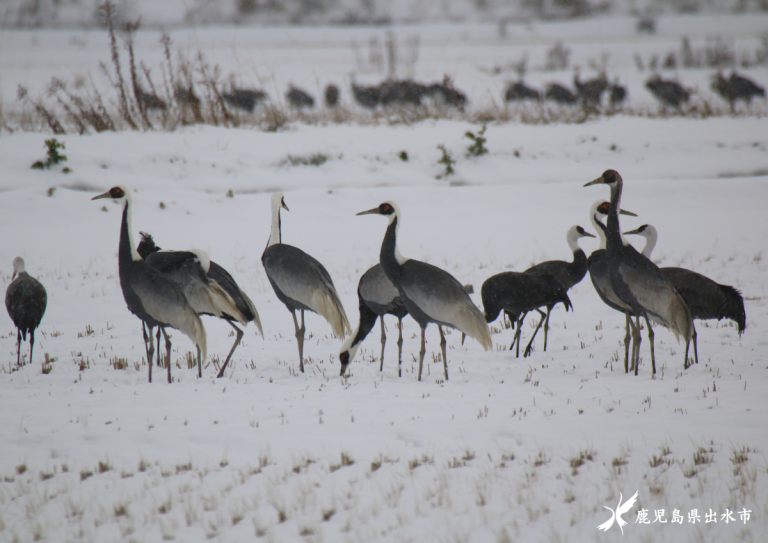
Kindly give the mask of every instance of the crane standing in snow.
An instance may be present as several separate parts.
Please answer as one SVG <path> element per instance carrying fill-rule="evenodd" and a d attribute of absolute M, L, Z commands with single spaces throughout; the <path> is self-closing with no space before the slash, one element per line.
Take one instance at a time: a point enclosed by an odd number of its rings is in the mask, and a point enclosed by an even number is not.
<path fill-rule="evenodd" d="M 24 259 L 17 257 L 13 261 L 13 272 L 12 281 L 6 291 L 5 303 L 8 313 L 17 329 L 17 366 L 21 364 L 20 351 L 22 338 L 25 342 L 28 333 L 30 338 L 30 354 L 29 361 L 32 362 L 34 342 L 34 331 L 39 325 L 47 307 L 47 292 L 43 285 L 35 278 L 31 276 L 26 272 Z"/>

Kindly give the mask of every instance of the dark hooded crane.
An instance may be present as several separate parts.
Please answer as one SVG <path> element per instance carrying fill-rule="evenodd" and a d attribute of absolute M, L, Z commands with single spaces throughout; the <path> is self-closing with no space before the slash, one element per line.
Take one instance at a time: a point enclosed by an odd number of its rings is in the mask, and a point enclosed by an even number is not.
<path fill-rule="evenodd" d="M 148 379 L 152 381 L 152 363 L 154 351 L 152 336 L 152 328 L 159 327 L 165 339 L 168 364 L 167 369 L 168 382 L 171 383 L 171 343 L 165 330 L 166 326 L 179 330 L 192 340 L 198 348 L 202 359 L 206 357 L 206 335 L 202 322 L 188 301 L 181 287 L 169 278 L 148 265 L 138 253 L 132 239 L 131 226 L 132 198 L 127 188 L 119 185 L 102 194 L 91 199 L 109 198 L 122 204 L 122 217 L 118 253 L 119 274 L 121 287 L 128 309 L 143 322 L 142 330 L 147 353 Z"/>
<path fill-rule="evenodd" d="M 558 281 L 566 292 L 583 279 L 587 272 L 587 256 L 578 244 L 578 239 L 585 237 L 595 237 L 594 235 L 586 231 L 580 226 L 574 225 L 568 230 L 566 238 L 573 255 L 573 262 L 568 262 L 557 260 L 543 262 L 528 269 L 523 273 L 530 275 L 551 275 Z M 544 351 L 546 351 L 548 334 L 550 313 L 554 305 L 547 305 L 546 319 L 544 323 Z M 541 321 L 536 330 L 541 326 Z"/>
<path fill-rule="evenodd" d="M 656 374 L 653 330 L 650 324 L 650 318 L 672 330 L 678 337 L 682 336 L 687 345 L 690 341 L 693 327 L 691 314 L 684 301 L 654 263 L 644 257 L 622 238 L 619 226 L 618 212 L 623 186 L 622 177 L 615 170 L 606 170 L 602 176 L 584 185 L 607 184 L 611 191 L 610 205 L 606 228 L 606 250 L 608 269 L 612 286 L 619 299 L 631 307 L 633 313 L 644 317 L 648 330 L 652 363 L 652 373 Z M 640 334 L 634 331 L 635 326 L 630 319 L 630 324 L 633 329 L 633 338 Z"/>
<path fill-rule="evenodd" d="M 598 234 L 600 242 L 599 248 L 589 256 L 587 263 L 591 281 L 596 291 L 604 303 L 615 310 L 625 314 L 626 323 L 625 346 L 625 374 L 633 367 L 637 374 L 637 366 L 635 358 L 635 353 L 633 349 L 632 366 L 629 363 L 629 350 L 631 342 L 631 331 L 637 330 L 638 334 L 635 340 L 635 348 L 639 349 L 640 342 L 639 329 L 639 318 L 637 328 L 631 327 L 629 321 L 632 316 L 632 307 L 620 299 L 613 290 L 607 265 L 605 224 L 599 219 L 608 215 L 610 203 L 603 200 L 597 200 L 590 209 L 590 219 Z M 620 214 L 635 216 L 631 211 L 619 210 Z"/>
<path fill-rule="evenodd" d="M 694 319 L 702 320 L 727 318 L 737 323 L 739 336 L 744 332 L 746 325 L 746 317 L 743 298 L 738 290 L 730 286 L 720 284 L 702 275 L 687 269 L 675 267 L 665 267 L 660 270 L 672 284 L 686 303 Z M 649 259 L 657 241 L 657 230 L 651 225 L 645 224 L 634 230 L 625 233 L 625 235 L 636 234 L 640 235 L 646 239 L 646 244 L 642 252 L 643 256 Z M 697 333 L 694 325 L 692 335 L 695 361 L 698 365 Z"/>
<path fill-rule="evenodd" d="M 262 262 L 269 280 L 278 298 L 292 314 L 298 346 L 300 362 L 300 371 L 304 373 L 303 348 L 305 331 L 304 312 L 311 311 L 324 317 L 331 326 L 335 335 L 342 338 L 350 331 L 350 326 L 340 299 L 329 274 L 323 265 L 311 256 L 296 247 L 281 243 L 281 228 L 280 209 L 289 209 L 284 201 L 283 193 L 273 193 L 271 200 L 272 216 L 271 234 L 262 257 Z M 301 314 L 301 327 L 299 327 L 296 316 L 297 309 Z"/>
<path fill-rule="evenodd" d="M 13 272 L 12 281 L 6 291 L 5 303 L 8 313 L 17 329 L 17 367 L 21 362 L 20 352 L 22 340 L 26 341 L 29 333 L 30 351 L 29 361 L 32 362 L 34 342 L 34 331 L 39 325 L 47 307 L 47 292 L 41 283 L 26 272 L 24 259 L 17 257 L 13 260 Z"/>
<path fill-rule="evenodd" d="M 372 330 L 378 317 L 381 324 L 381 346 L 380 371 L 383 371 L 384 355 L 386 336 L 384 320 L 384 315 L 394 315 L 398 320 L 399 337 L 397 342 L 398 348 L 398 376 L 402 377 L 402 321 L 408 312 L 398 290 L 385 274 L 381 264 L 376 264 L 364 273 L 358 284 L 358 291 L 360 319 L 358 327 L 353 331 L 342 346 L 339 357 L 341 364 L 340 376 L 344 374 L 348 366 L 354 358 L 360 345 Z"/>
<path fill-rule="evenodd" d="M 516 357 L 519 357 L 521 327 L 528 312 L 536 310 L 541 314 L 541 320 L 524 352 L 524 357 L 530 356 L 532 349 L 532 344 L 536 334 L 546 316 L 539 308 L 545 306 L 549 308 L 553 307 L 559 303 L 563 303 L 566 309 L 571 309 L 572 305 L 566 291 L 557 279 L 551 275 L 536 275 L 517 272 L 502 272 L 487 279 L 483 284 L 481 290 L 481 296 L 483 303 L 485 320 L 489 323 L 495 321 L 498 317 L 499 313 L 503 310 L 514 328 L 516 323 L 517 329 L 510 350 L 517 344 Z"/>
<path fill-rule="evenodd" d="M 190 304 L 197 314 L 218 317 L 230 324 L 236 333 L 236 339 L 217 375 L 218 378 L 222 377 L 234 351 L 241 341 L 244 333 L 234 322 L 238 321 L 243 327 L 252 320 L 263 337 L 262 327 L 254 304 L 225 269 L 209 259 L 207 254 L 201 250 L 181 251 L 162 251 L 155 244 L 151 235 L 141 232 L 142 239 L 137 249 L 140 256 L 152 267 L 163 273 L 181 286 Z M 202 368 L 198 359 L 198 376 L 202 378 Z"/>
<path fill-rule="evenodd" d="M 442 327 L 447 326 L 457 329 L 477 340 L 487 351 L 493 347 L 489 329 L 482 314 L 472 301 L 462 285 L 452 275 L 437 267 L 417 260 L 404 258 L 400 253 L 397 246 L 397 235 L 400 223 L 400 210 L 394 202 L 389 201 L 381 204 L 377 207 L 357 214 L 379 214 L 388 218 L 389 222 L 382 244 L 380 254 L 380 263 L 387 278 L 396 286 L 408 312 L 417 322 L 421 328 L 421 344 L 418 379 L 421 380 L 424 356 L 426 351 L 425 342 L 425 331 L 429 323 L 437 323 L 440 334 L 445 378 L 448 381 L 448 370 L 446 352 L 446 342 Z"/>

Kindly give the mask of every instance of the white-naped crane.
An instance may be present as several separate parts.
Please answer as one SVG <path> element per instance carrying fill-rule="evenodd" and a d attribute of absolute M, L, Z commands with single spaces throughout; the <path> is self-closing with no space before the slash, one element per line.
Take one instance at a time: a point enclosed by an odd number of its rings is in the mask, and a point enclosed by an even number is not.
<path fill-rule="evenodd" d="M 21 342 L 26 340 L 29 333 L 30 351 L 29 361 L 32 362 L 34 342 L 34 331 L 39 325 L 47 307 L 47 293 L 45 288 L 38 280 L 27 273 L 25 267 L 25 262 L 22 258 L 17 256 L 13 261 L 13 271 L 12 280 L 6 291 L 5 303 L 8 313 L 17 329 L 17 367 L 21 360 L 20 354 Z"/>
<path fill-rule="evenodd" d="M 584 237 L 595 237 L 594 235 L 586 231 L 581 226 L 575 225 L 567 230 L 566 240 L 573 254 L 573 262 L 567 262 L 559 260 L 546 261 L 533 266 L 522 273 L 533 275 L 551 275 L 560 283 L 566 292 L 583 279 L 587 272 L 587 258 L 585 252 L 578 246 L 578 240 Z M 544 351 L 546 351 L 549 325 L 550 314 L 554 305 L 547 305 L 546 319 L 544 323 Z M 537 331 L 541 324 L 540 322 Z"/>
<path fill-rule="evenodd" d="M 634 369 L 637 374 L 637 366 L 633 349 L 632 366 L 629 362 L 629 352 L 631 341 L 631 331 L 635 330 L 628 321 L 633 317 L 631 306 L 621 301 L 614 291 L 611 282 L 607 265 L 605 224 L 599 220 L 609 214 L 610 202 L 598 199 L 590 208 L 590 219 L 598 234 L 600 243 L 599 248 L 588 257 L 588 269 L 593 286 L 603 302 L 613 309 L 625 314 L 626 321 L 625 326 L 625 374 Z M 638 333 L 635 344 L 638 351 L 641 340 L 639 334 L 639 316 L 636 324 Z M 618 213 L 630 216 L 638 216 L 631 212 L 621 209 Z"/>
<path fill-rule="evenodd" d="M 421 327 L 421 346 L 419 360 L 418 380 L 421 380 L 424 356 L 426 351 L 425 331 L 429 323 L 437 323 L 440 335 L 445 378 L 448 381 L 448 371 L 446 351 L 446 342 L 442 327 L 446 326 L 457 329 L 478 341 L 486 351 L 493 347 L 489 329 L 481 312 L 474 304 L 462 284 L 447 272 L 435 266 L 413 259 L 402 257 L 397 246 L 397 237 L 401 217 L 399 207 L 393 201 L 387 201 L 374 208 L 358 213 L 357 215 L 377 214 L 385 216 L 389 222 L 380 250 L 380 263 L 387 278 L 396 286 L 408 312 Z"/>
<path fill-rule="evenodd" d="M 199 350 L 199 357 L 206 358 L 206 334 L 201 320 L 188 301 L 181 287 L 171 279 L 147 264 L 137 251 L 132 238 L 131 216 L 132 210 L 132 198 L 127 188 L 118 184 L 106 192 L 92 198 L 92 200 L 108 198 L 122 204 L 122 216 L 118 252 L 119 275 L 122 292 L 129 310 L 142 321 L 142 329 L 147 353 L 148 379 L 152 380 L 152 364 L 154 349 L 152 334 L 152 329 L 158 326 L 165 339 L 167 355 L 167 372 L 168 382 L 172 383 L 171 370 L 171 342 L 165 330 L 166 326 L 177 329 L 190 338 Z M 145 326 L 149 331 L 148 335 Z"/>
<path fill-rule="evenodd" d="M 682 336 L 687 346 L 691 338 L 693 325 L 690 311 L 682 298 L 653 262 L 643 256 L 621 236 L 618 217 L 623 186 L 623 180 L 616 170 L 606 170 L 600 177 L 583 185 L 605 184 L 609 186 L 611 195 L 606 227 L 606 251 L 608 271 L 613 289 L 619 299 L 632 308 L 632 313 L 643 317 L 648 328 L 653 374 L 656 374 L 654 344 L 654 335 L 650 322 L 650 318 L 673 331 L 678 337 Z M 630 325 L 633 330 L 633 338 L 639 337 L 639 331 L 634 323 L 630 320 Z M 639 343 L 634 351 L 639 354 Z M 687 348 L 685 358 L 687 366 Z"/>
<path fill-rule="evenodd" d="M 509 319 L 513 327 L 518 326 L 509 351 L 517 344 L 516 357 L 519 357 L 521 327 L 528 312 L 536 310 L 541 316 L 539 323 L 524 352 L 524 357 L 528 357 L 531 353 L 535 336 L 547 316 L 539 308 L 546 306 L 549 309 L 562 302 L 567 310 L 571 309 L 572 305 L 566 291 L 557 279 L 550 274 L 536 275 L 510 271 L 497 274 L 487 279 L 481 287 L 481 297 L 483 304 L 485 321 L 489 323 L 495 321 L 502 310 Z"/>
<path fill-rule="evenodd" d="M 263 337 L 262 327 L 254 304 L 225 269 L 208 258 L 207 254 L 200 250 L 180 251 L 163 251 L 156 245 L 151 235 L 140 231 L 142 239 L 137 248 L 137 252 L 152 267 L 162 272 L 181 286 L 192 308 L 200 315 L 207 315 L 220 318 L 232 326 L 236 333 L 236 339 L 216 377 L 222 377 L 234 351 L 240 343 L 244 333 L 234 322 L 238 321 L 243 327 L 252 320 Z M 198 359 L 198 377 L 202 377 L 202 366 Z"/>
<path fill-rule="evenodd" d="M 319 261 L 296 247 L 282 243 L 281 236 L 281 222 L 280 213 L 281 209 L 289 210 L 285 203 L 283 194 L 278 192 L 272 195 L 271 200 L 272 222 L 270 235 L 267 246 L 262 255 L 262 262 L 269 280 L 278 298 L 292 314 L 298 346 L 300 362 L 300 371 L 304 373 L 303 348 L 305 331 L 304 312 L 309 311 L 319 314 L 328 321 L 335 335 L 344 338 L 351 329 L 341 301 L 329 273 Z M 301 327 L 299 327 L 296 316 L 297 309 L 301 314 Z"/>
<path fill-rule="evenodd" d="M 746 316 L 743 297 L 739 291 L 731 286 L 719 284 L 703 275 L 687 269 L 676 267 L 664 267 L 660 270 L 672 284 L 688 306 L 693 319 L 705 320 L 714 319 L 720 320 L 724 318 L 732 320 L 737 323 L 739 336 L 744 332 L 746 325 Z M 636 234 L 646 238 L 646 244 L 642 252 L 643 256 L 650 259 L 658 238 L 657 230 L 652 225 L 646 224 L 634 230 L 623 233 L 627 235 Z M 692 335 L 695 361 L 698 365 L 697 332 L 694 324 Z"/>
<path fill-rule="evenodd" d="M 364 273 L 359 280 L 357 292 L 358 293 L 360 318 L 358 326 L 350 335 L 342 346 L 339 356 L 341 367 L 340 375 L 343 376 L 348 366 L 354 358 L 360 345 L 374 327 L 376 320 L 380 318 L 381 330 L 381 346 L 380 371 L 383 371 L 384 355 L 386 339 L 384 316 L 388 314 L 395 316 L 398 320 L 399 337 L 397 342 L 398 348 L 398 376 L 402 377 L 402 321 L 408 312 L 398 290 L 385 274 L 381 264 L 376 264 Z"/>

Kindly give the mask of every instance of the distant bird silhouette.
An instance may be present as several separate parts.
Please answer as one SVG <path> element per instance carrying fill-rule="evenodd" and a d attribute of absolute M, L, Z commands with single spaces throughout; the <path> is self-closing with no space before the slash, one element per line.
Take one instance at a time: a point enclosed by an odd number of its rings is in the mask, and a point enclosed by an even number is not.
<path fill-rule="evenodd" d="M 242 330 L 235 325 L 235 320 L 244 326 L 252 320 L 263 338 L 263 331 L 255 305 L 224 268 L 212 261 L 199 251 L 162 251 L 156 245 L 151 235 L 141 232 L 142 240 L 136 250 L 147 264 L 168 276 L 183 288 L 185 295 L 193 309 L 200 315 L 208 315 L 218 317 L 230 324 L 236 333 L 236 339 L 216 377 L 222 377 L 234 351 L 241 341 L 244 334 Z M 197 374 L 202 377 L 200 365 Z"/>
<path fill-rule="evenodd" d="M 298 109 L 309 108 L 314 108 L 314 98 L 304 91 L 291 85 L 286 95 L 287 101 L 294 107 Z"/>
<path fill-rule="evenodd" d="M 626 88 L 618 83 L 616 79 L 609 89 L 609 103 L 611 108 L 615 109 L 621 107 L 625 100 L 627 96 L 627 92 Z"/>
<path fill-rule="evenodd" d="M 326 107 L 330 108 L 334 108 L 338 104 L 340 93 L 339 89 L 335 84 L 330 84 L 326 86 L 324 93 Z"/>
<path fill-rule="evenodd" d="M 395 316 L 398 320 L 399 337 L 397 342 L 398 348 L 398 375 L 402 377 L 402 320 L 408 313 L 396 287 L 386 276 L 381 264 L 376 264 L 364 273 L 360 278 L 357 289 L 359 302 L 360 320 L 358 326 L 350 335 L 341 348 L 339 357 L 341 364 L 341 372 L 343 376 L 348 366 L 354 358 L 359 346 L 368 335 L 379 317 L 381 325 L 381 346 L 380 371 L 383 370 L 386 337 L 384 319 L 384 315 L 390 314 Z"/>
<path fill-rule="evenodd" d="M 558 281 L 566 292 L 583 279 L 587 272 L 587 256 L 578 244 L 578 239 L 585 237 L 595 237 L 594 235 L 586 231 L 580 226 L 574 225 L 567 232 L 566 240 L 573 254 L 573 262 L 567 262 L 559 260 L 546 261 L 530 267 L 522 273 L 533 275 L 551 275 Z M 544 350 L 546 352 L 550 313 L 553 306 L 547 305 L 546 320 L 544 324 Z"/>
<path fill-rule="evenodd" d="M 681 106 L 689 101 L 691 92 L 675 81 L 668 80 L 664 80 L 658 75 L 654 75 L 647 81 L 645 86 L 664 107 L 669 106 L 681 111 Z"/>
<path fill-rule="evenodd" d="M 571 105 L 577 103 L 578 97 L 566 87 L 557 83 L 553 83 L 548 85 L 544 96 L 546 100 L 553 101 L 565 105 Z"/>
<path fill-rule="evenodd" d="M 597 77 L 585 82 L 581 82 L 578 70 L 574 76 L 573 82 L 577 93 L 583 104 L 587 106 L 600 106 L 603 94 L 608 88 L 608 82 L 604 73 Z"/>
<path fill-rule="evenodd" d="M 298 346 L 300 362 L 300 371 L 304 373 L 303 350 L 305 329 L 304 320 L 304 311 L 311 311 L 319 314 L 327 320 L 336 335 L 342 338 L 351 330 L 342 304 L 329 273 L 319 261 L 298 248 L 282 243 L 280 209 L 288 209 L 282 193 L 277 192 L 271 196 L 272 221 L 271 232 L 267 246 L 262 255 L 262 262 L 271 285 L 278 298 L 292 314 Z M 301 314 L 301 327 L 299 327 L 296 316 L 297 309 Z"/>
<path fill-rule="evenodd" d="M 728 80 L 720 73 L 716 74 L 713 78 L 711 86 L 721 97 L 729 103 L 731 112 L 734 112 L 737 101 L 742 100 L 749 105 L 753 97 L 760 97 L 765 98 L 765 90 L 751 80 L 743 76 L 737 75 L 734 71 Z"/>
<path fill-rule="evenodd" d="M 672 330 L 677 335 L 683 337 L 687 345 L 690 340 L 692 331 L 692 318 L 687 305 L 655 264 L 643 256 L 622 238 L 619 226 L 618 212 L 623 188 L 623 180 L 616 170 L 606 170 L 601 176 L 584 185 L 607 184 L 611 192 L 610 205 L 606 227 L 606 251 L 609 274 L 614 291 L 621 300 L 632 307 L 632 313 L 643 316 L 648 328 L 653 374 L 655 369 L 654 335 L 650 322 L 650 318 Z M 635 341 L 635 361 L 639 355 L 639 342 Z M 634 337 L 639 337 L 638 330 Z M 687 349 L 685 358 L 687 366 Z"/>
<path fill-rule="evenodd" d="M 538 308 L 545 307 L 550 308 L 561 302 L 568 311 L 572 306 L 566 291 L 557 279 L 551 275 L 538 275 L 515 272 L 502 272 L 487 279 L 483 284 L 481 290 L 481 297 L 483 304 L 485 321 L 489 323 L 495 321 L 502 309 L 510 320 L 513 328 L 517 325 L 517 329 L 510 350 L 517 344 L 516 357 L 519 357 L 521 327 L 528 312 L 536 310 L 541 316 L 540 321 L 524 352 L 524 357 L 531 355 L 533 339 L 547 316 Z"/>
<path fill-rule="evenodd" d="M 730 286 L 720 284 L 698 273 L 683 268 L 673 267 L 664 267 L 660 270 L 672 284 L 686 303 L 694 319 L 702 320 L 727 318 L 737 323 L 739 336 L 744 332 L 746 325 L 746 316 L 743 298 L 738 290 Z M 625 235 L 636 234 L 646 238 L 646 244 L 642 252 L 643 256 L 649 259 L 657 241 L 657 230 L 651 225 L 645 224 L 634 230 L 625 232 Z M 697 332 L 694 325 L 692 335 L 694 350 L 695 362 L 698 363 Z"/>
<path fill-rule="evenodd" d="M 631 332 L 636 329 L 629 322 L 633 315 L 631 306 L 620 299 L 613 289 L 607 265 L 605 224 L 598 219 L 608 216 L 610 203 L 602 200 L 597 200 L 590 209 L 590 219 L 598 234 L 600 242 L 599 248 L 590 254 L 587 263 L 591 281 L 596 291 L 603 302 L 611 308 L 624 314 L 626 319 L 625 328 L 626 332 L 624 341 L 625 345 L 625 358 L 624 365 L 626 374 L 635 367 L 634 355 L 631 369 L 629 362 L 629 351 L 631 343 Z M 618 213 L 626 215 L 637 216 L 634 213 L 620 209 Z M 637 340 L 639 345 L 640 338 L 638 330 Z M 638 315 L 637 329 L 639 330 L 639 317 Z"/>
<path fill-rule="evenodd" d="M 204 327 L 197 314 L 190 305 L 181 287 L 160 272 L 149 266 L 138 253 L 132 239 L 131 226 L 132 199 L 128 189 L 119 184 L 108 191 L 92 198 L 92 200 L 109 198 L 122 204 L 122 216 L 118 254 L 119 276 L 124 298 L 129 310 L 142 321 L 142 329 L 147 353 L 148 381 L 152 381 L 152 364 L 154 349 L 152 338 L 153 327 L 159 327 L 165 339 L 168 364 L 167 369 L 168 382 L 172 383 L 171 372 L 171 343 L 164 328 L 169 326 L 179 330 L 190 338 L 196 345 L 202 358 L 206 357 L 206 336 Z M 145 326 L 149 331 L 148 335 Z"/>
<path fill-rule="evenodd" d="M 628 523 L 622 519 L 622 515 L 628 512 L 635 504 L 637 500 L 638 492 L 637 490 L 634 495 L 623 504 L 622 505 L 623 495 L 621 492 L 619 501 L 615 510 L 606 506 L 602 506 L 612 512 L 609 520 L 598 526 L 598 530 L 607 531 L 612 526 L 615 520 L 621 531 L 623 536 L 623 526 L 627 525 Z"/>
<path fill-rule="evenodd" d="M 167 109 L 167 105 L 165 101 L 158 97 L 157 95 L 150 92 L 147 92 L 140 88 L 138 88 L 137 93 L 137 98 L 142 105 L 148 110 L 159 110 L 164 111 Z"/>
<path fill-rule="evenodd" d="M 237 88 L 233 85 L 230 91 L 222 95 L 223 100 L 232 106 L 243 110 L 252 113 L 257 105 L 268 98 L 267 94 L 261 90 Z"/>
<path fill-rule="evenodd" d="M 505 92 L 505 102 L 532 100 L 537 101 L 541 100 L 541 95 L 539 91 L 528 86 L 522 81 L 518 81 L 509 85 Z"/>
<path fill-rule="evenodd" d="M 467 103 L 467 99 L 465 94 L 454 88 L 451 76 L 445 75 L 441 84 L 433 84 L 428 87 L 429 93 L 439 101 L 445 104 L 450 105 L 459 109 L 463 109 Z"/>
<path fill-rule="evenodd" d="M 13 260 L 13 272 L 12 281 L 6 291 L 5 303 L 8 313 L 17 329 L 17 366 L 20 366 L 20 354 L 21 342 L 26 340 L 29 332 L 30 351 L 29 362 L 33 361 L 34 331 L 39 325 L 47 307 L 47 291 L 40 282 L 26 272 L 24 259 L 17 257 Z"/>
<path fill-rule="evenodd" d="M 382 215 L 388 219 L 389 223 L 385 233 L 380 252 L 380 263 L 387 278 L 396 286 L 408 312 L 421 327 L 421 345 L 418 377 L 420 381 L 426 348 L 425 330 L 429 323 L 437 323 L 440 334 L 445 377 L 448 381 L 448 371 L 446 351 L 446 341 L 442 329 L 443 325 L 455 328 L 475 339 L 487 350 L 493 348 L 489 329 L 479 310 L 471 300 L 463 286 L 449 273 L 435 266 L 413 259 L 404 258 L 400 253 L 397 246 L 397 237 L 400 221 L 400 212 L 396 203 L 387 201 L 372 209 L 358 213 L 358 215 L 377 214 Z"/>
<path fill-rule="evenodd" d="M 359 86 L 353 81 L 351 85 L 355 101 L 362 106 L 369 109 L 375 109 L 379 103 L 379 88 L 375 86 Z"/>

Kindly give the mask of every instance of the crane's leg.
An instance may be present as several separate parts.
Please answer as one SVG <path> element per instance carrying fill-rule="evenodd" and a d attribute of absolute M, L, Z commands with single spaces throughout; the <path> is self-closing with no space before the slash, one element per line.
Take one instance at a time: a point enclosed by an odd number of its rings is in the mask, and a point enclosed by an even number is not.
<path fill-rule="evenodd" d="M 397 341 L 398 349 L 398 376 L 401 377 L 402 375 L 402 347 L 403 343 L 402 334 L 402 318 L 400 318 L 398 324 L 399 332 L 398 343 Z"/>
<path fill-rule="evenodd" d="M 648 336 L 650 344 L 651 357 L 652 361 L 652 375 L 656 374 L 655 356 L 654 347 L 654 339 L 655 335 L 654 333 L 647 315 L 644 316 L 648 330 Z"/>
<path fill-rule="evenodd" d="M 152 327 L 146 326 L 144 321 L 142 321 L 142 326 L 143 338 L 145 343 L 145 347 L 147 356 L 148 374 L 148 382 L 151 383 L 152 381 L 152 370 L 154 351 L 154 346 L 152 334 Z"/>
<path fill-rule="evenodd" d="M 160 346 L 161 330 L 159 326 L 156 334 L 157 346 L 157 352 L 158 356 L 157 361 L 157 366 L 161 368 L 163 367 Z M 150 339 L 151 341 L 151 337 L 150 335 Z"/>
<path fill-rule="evenodd" d="M 30 332 L 30 356 L 29 363 L 31 364 L 33 360 L 33 356 L 34 338 L 34 330 L 33 328 Z"/>
<path fill-rule="evenodd" d="M 198 378 L 202 378 L 202 368 L 201 351 L 199 345 L 196 345 L 197 354 L 198 368 Z"/>
<path fill-rule="evenodd" d="M 639 328 L 632 320 L 631 316 L 629 316 L 628 320 L 631 330 L 633 346 L 632 351 L 632 363 L 631 368 L 634 368 L 635 375 L 638 375 L 639 359 L 638 361 L 641 341 L 641 337 L 640 333 Z"/>
<path fill-rule="evenodd" d="M 17 367 L 20 366 L 20 348 L 22 337 L 22 335 L 20 329 L 17 329 Z"/>
<path fill-rule="evenodd" d="M 420 382 L 422 373 L 423 362 L 425 354 L 425 328 L 421 328 L 421 346 L 419 360 L 418 379 Z"/>
<path fill-rule="evenodd" d="M 217 379 L 223 377 L 225 370 L 236 347 L 240 344 L 241 340 L 245 333 L 231 321 L 227 320 L 227 322 L 236 330 L 237 336 L 235 341 L 226 359 L 224 364 L 221 369 L 217 375 Z"/>
<path fill-rule="evenodd" d="M 692 324 L 693 328 L 692 340 L 693 340 L 694 351 L 695 363 L 697 364 L 699 363 L 698 359 L 697 342 L 697 332 L 695 327 L 696 326 Z"/>
<path fill-rule="evenodd" d="M 624 363 L 625 370 L 625 374 L 629 372 L 629 352 L 631 340 L 630 331 L 630 325 L 629 323 L 630 317 L 628 313 L 625 313 L 626 322 L 625 327 L 626 332 L 624 341 L 625 343 L 625 365 Z"/>
<path fill-rule="evenodd" d="M 295 336 L 297 340 L 299 352 L 300 364 L 300 371 L 304 374 L 303 355 L 303 347 L 305 327 L 304 326 L 304 313 L 302 309 L 301 311 L 302 325 L 300 329 L 298 323 L 296 316 L 295 311 L 292 312 L 295 328 Z"/>
<path fill-rule="evenodd" d="M 552 307 L 553 306 L 549 306 L 548 305 L 547 310 L 546 320 L 544 324 L 544 346 L 543 350 L 546 351 L 547 347 L 547 343 L 549 326 L 550 315 Z"/>
<path fill-rule="evenodd" d="M 466 337 L 466 335 L 463 331 L 462 333 L 461 344 L 463 347 L 465 339 Z"/>
<path fill-rule="evenodd" d="M 530 340 L 524 352 L 524 358 L 530 356 L 532 349 L 532 345 L 536 335 L 539 329 L 541 328 L 542 324 L 548 316 L 538 309 L 535 310 L 540 313 L 541 317 L 540 321 L 535 330 L 533 335 Z M 518 346 L 519 348 L 519 341 Z"/>
<path fill-rule="evenodd" d="M 438 325 L 441 340 L 440 343 L 442 354 L 443 359 L 445 380 L 447 381 L 449 379 L 448 375 L 448 371 L 446 351 L 446 342 L 443 331 L 442 326 Z"/>
<path fill-rule="evenodd" d="M 171 342 L 166 332 L 164 327 L 159 327 L 165 340 L 166 350 L 167 373 L 168 383 L 172 383 L 171 368 Z M 158 351 L 159 349 L 159 343 L 158 345 Z"/>
<path fill-rule="evenodd" d="M 385 327 L 383 315 L 379 317 L 381 326 L 381 347 L 380 368 L 380 372 L 383 371 L 384 354 L 386 339 Z"/>

